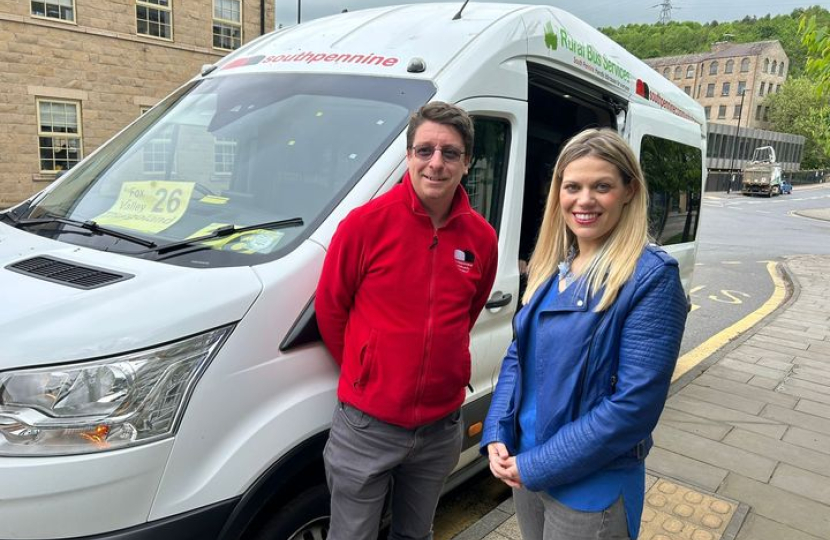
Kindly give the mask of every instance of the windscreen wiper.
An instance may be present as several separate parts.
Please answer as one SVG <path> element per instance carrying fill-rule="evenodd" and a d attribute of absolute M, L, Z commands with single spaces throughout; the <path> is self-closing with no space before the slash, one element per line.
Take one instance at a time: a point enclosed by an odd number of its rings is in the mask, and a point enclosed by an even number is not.
<path fill-rule="evenodd" d="M 91 231 L 96 234 L 109 236 L 129 241 L 136 244 L 144 246 L 148 248 L 155 248 L 157 244 L 149 240 L 100 225 L 92 220 L 83 221 L 66 218 L 52 217 L 40 218 L 19 219 L 14 221 L 14 226 L 19 228 L 44 224 L 56 223 L 73 226 Z"/>
<path fill-rule="evenodd" d="M 206 241 L 252 230 L 263 229 L 273 230 L 298 226 L 302 226 L 304 223 L 301 217 L 287 219 L 239 227 L 231 224 L 219 227 L 211 232 L 204 235 L 172 242 L 158 246 L 152 248 L 138 253 L 132 253 L 132 255 L 142 255 L 148 253 L 157 253 L 160 255 L 170 252 L 193 246 Z"/>

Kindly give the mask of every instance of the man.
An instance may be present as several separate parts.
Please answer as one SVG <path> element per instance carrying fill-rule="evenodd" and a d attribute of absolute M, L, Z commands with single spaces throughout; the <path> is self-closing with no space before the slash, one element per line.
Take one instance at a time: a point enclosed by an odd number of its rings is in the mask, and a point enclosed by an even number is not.
<path fill-rule="evenodd" d="M 470 376 L 469 333 L 487 299 L 496 274 L 497 241 L 494 229 L 472 209 L 460 180 L 468 172 L 473 145 L 473 124 L 466 112 L 453 105 L 433 101 L 412 115 L 407 132 L 407 171 L 401 184 L 351 213 L 340 224 L 328 250 L 314 304 L 322 337 L 341 369 L 338 390 L 339 402 L 324 455 L 328 484 L 332 494 L 332 518 L 328 540 L 376 540 L 385 498 L 392 487 L 392 520 L 390 540 L 431 540 L 432 520 L 445 479 L 458 462 L 463 434 L 459 412 Z"/>

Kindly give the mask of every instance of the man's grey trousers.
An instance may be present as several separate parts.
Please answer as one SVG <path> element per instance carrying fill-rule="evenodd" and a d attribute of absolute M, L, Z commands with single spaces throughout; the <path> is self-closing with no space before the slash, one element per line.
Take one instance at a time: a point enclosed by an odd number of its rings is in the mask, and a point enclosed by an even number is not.
<path fill-rule="evenodd" d="M 432 524 L 439 496 L 447 477 L 457 464 L 461 450 L 462 438 L 462 427 L 459 410 L 427 426 L 409 429 L 383 422 L 347 404 L 340 403 L 336 409 L 328 442 L 324 451 L 324 458 L 328 485 L 331 492 L 331 523 L 328 540 L 376 540 L 385 499 L 391 488 L 392 523 L 389 540 L 432 540 Z"/>

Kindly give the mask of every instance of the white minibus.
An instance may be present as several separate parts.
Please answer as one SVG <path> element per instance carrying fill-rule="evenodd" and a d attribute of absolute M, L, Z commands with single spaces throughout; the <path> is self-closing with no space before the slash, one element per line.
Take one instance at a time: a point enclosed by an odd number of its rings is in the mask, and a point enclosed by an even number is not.
<path fill-rule="evenodd" d="M 552 7 L 460 2 L 389 7 L 340 14 L 267 34 L 205 69 L 41 192 L 0 215 L 0 539 L 153 540 L 278 540 L 326 537 L 328 499 L 320 457 L 336 401 L 337 368 L 318 337 L 313 306 L 315 288 L 328 243 L 339 221 L 350 211 L 398 183 L 405 172 L 405 129 L 410 113 L 433 99 L 456 103 L 475 117 L 475 151 L 465 185 L 474 206 L 498 232 L 500 258 L 495 286 L 471 336 L 472 372 L 464 408 L 465 448 L 449 488 L 485 467 L 476 447 L 520 295 L 519 259 L 527 259 L 534 243 L 554 162 L 562 143 L 587 126 L 606 126 L 622 132 L 641 160 L 650 187 L 652 236 L 680 261 L 684 286 L 689 289 L 695 254 L 707 132 L 702 106 L 639 60 L 578 18 Z"/>

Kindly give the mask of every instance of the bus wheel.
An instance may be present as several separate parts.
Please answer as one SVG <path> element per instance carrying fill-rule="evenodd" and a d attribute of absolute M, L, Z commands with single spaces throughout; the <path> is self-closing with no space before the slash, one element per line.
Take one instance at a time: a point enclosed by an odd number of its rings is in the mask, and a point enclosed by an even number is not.
<path fill-rule="evenodd" d="M 254 540 L 324 540 L 328 537 L 330 514 L 330 497 L 327 487 L 321 484 L 312 487 L 301 493 L 276 511 L 252 538 Z"/>

